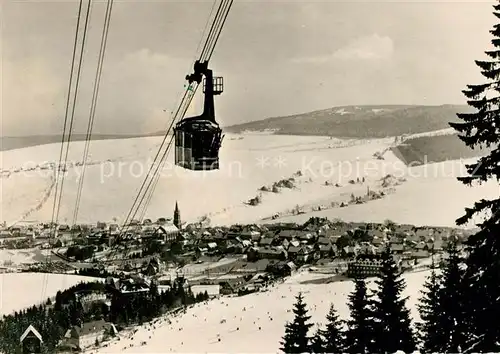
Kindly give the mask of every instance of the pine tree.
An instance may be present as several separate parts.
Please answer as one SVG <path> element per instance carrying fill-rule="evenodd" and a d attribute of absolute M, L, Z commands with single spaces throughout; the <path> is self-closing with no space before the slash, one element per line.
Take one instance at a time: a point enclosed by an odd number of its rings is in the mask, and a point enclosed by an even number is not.
<path fill-rule="evenodd" d="M 378 287 L 376 300 L 374 302 L 374 317 L 376 322 L 375 331 L 375 343 L 374 351 L 378 353 L 392 353 L 401 350 L 407 353 L 414 351 L 416 345 L 411 326 L 410 312 L 406 307 L 406 298 L 402 298 L 402 292 L 405 287 L 405 283 L 391 254 L 387 247 L 382 256 L 382 264 L 381 273 L 376 283 Z"/>
<path fill-rule="evenodd" d="M 62 306 L 62 296 L 61 291 L 57 291 L 55 299 L 55 303 L 54 308 L 59 311 L 61 310 Z"/>
<path fill-rule="evenodd" d="M 345 338 L 345 352 L 358 354 L 363 353 L 368 353 L 372 352 L 374 323 L 373 322 L 373 314 L 371 308 L 371 297 L 368 293 L 365 281 L 361 279 L 355 279 L 355 290 L 349 296 L 349 305 L 351 319 L 347 323 L 348 327 Z"/>
<path fill-rule="evenodd" d="M 440 314 L 439 325 L 444 346 L 439 351 L 459 353 L 466 345 L 467 328 L 464 320 L 465 316 L 465 290 L 463 280 L 463 271 L 461 268 L 462 261 L 457 246 L 457 240 L 453 239 L 449 244 L 447 248 L 448 258 L 443 273 L 443 286 L 440 290 L 439 294 L 440 298 Z"/>
<path fill-rule="evenodd" d="M 296 298 L 296 302 L 294 306 L 293 312 L 295 315 L 294 321 L 285 325 L 285 334 L 281 343 L 282 347 L 279 349 L 286 353 L 301 353 L 310 352 L 311 348 L 310 343 L 311 338 L 308 335 L 309 330 L 312 326 L 312 324 L 307 322 L 312 318 L 309 315 L 301 293 L 299 293 Z"/>
<path fill-rule="evenodd" d="M 344 334 L 342 330 L 342 323 L 333 304 L 331 304 L 329 312 L 326 317 L 327 321 L 325 330 L 323 333 L 326 342 L 325 349 L 326 353 L 340 353 L 344 351 L 344 340 L 345 342 Z"/>
<path fill-rule="evenodd" d="M 338 315 L 333 304 L 331 304 L 329 312 L 326 317 L 327 322 L 324 330 L 319 327 L 312 338 L 312 351 L 315 353 L 342 353 L 344 350 L 344 334 L 342 331 L 342 321 L 340 320 Z"/>
<path fill-rule="evenodd" d="M 433 259 L 431 273 L 424 284 L 423 296 L 421 297 L 418 305 L 417 305 L 422 322 L 416 325 L 419 331 L 419 336 L 422 343 L 422 348 L 424 352 L 441 352 L 443 347 L 443 342 L 442 331 L 440 327 L 441 313 L 442 312 L 440 304 L 441 286 L 441 277 L 436 273 Z"/>
<path fill-rule="evenodd" d="M 465 225 L 476 216 L 481 215 L 485 216 L 484 220 L 478 224 L 480 231 L 470 237 L 468 241 L 468 248 L 469 254 L 466 261 L 467 267 L 465 278 L 468 299 L 467 306 L 467 314 L 463 321 L 469 325 L 468 335 L 471 339 L 465 349 L 476 352 L 500 352 L 500 326 L 491 324 L 496 322 L 500 315 L 500 239 L 498 235 L 500 231 L 500 198 L 488 200 L 482 199 L 478 201 L 470 208 L 466 208 L 465 215 L 456 220 L 458 225 Z M 500 23 L 497 23 L 490 32 L 493 36 L 492 44 L 494 49 L 484 53 L 489 57 L 489 61 L 475 61 L 485 79 L 484 83 L 477 85 L 469 85 L 463 92 L 468 99 L 467 104 L 474 109 L 474 113 L 462 113 L 457 115 L 461 122 L 449 124 L 459 133 L 460 139 L 470 148 L 485 147 L 491 149 L 475 163 L 467 165 L 468 176 L 459 178 L 460 181 L 469 186 L 492 180 L 500 181 L 500 151 L 499 147 L 500 137 Z M 494 6 L 494 15 L 500 20 L 500 3 Z"/>
<path fill-rule="evenodd" d="M 318 328 L 315 333 L 312 339 L 311 349 L 312 353 L 318 353 L 316 354 L 323 353 L 327 353 L 326 346 L 326 341 L 324 335 L 324 331 L 319 328 Z"/>
<path fill-rule="evenodd" d="M 147 313 L 148 317 L 154 317 L 158 315 L 160 311 L 160 302 L 159 298 L 160 298 L 159 292 L 157 284 L 153 282 L 154 283 L 151 283 L 149 292 L 150 300 L 149 307 Z"/>

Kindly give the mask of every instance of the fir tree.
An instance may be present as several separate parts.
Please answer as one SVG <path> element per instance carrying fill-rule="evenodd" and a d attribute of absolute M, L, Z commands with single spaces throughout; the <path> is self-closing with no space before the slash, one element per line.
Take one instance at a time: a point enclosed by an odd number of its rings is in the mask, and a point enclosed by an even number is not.
<path fill-rule="evenodd" d="M 418 305 L 417 305 L 422 322 L 416 325 L 419 331 L 419 335 L 424 352 L 440 352 L 443 347 L 443 342 L 442 331 L 440 327 L 441 313 L 442 312 L 440 304 L 441 286 L 441 277 L 436 273 L 433 259 L 431 273 L 424 284 L 423 296 L 421 297 Z"/>
<path fill-rule="evenodd" d="M 342 321 L 340 320 L 338 315 L 333 304 L 332 304 L 326 317 L 327 322 L 324 330 L 318 328 L 315 334 L 312 339 L 312 351 L 315 353 L 342 353 L 344 350 L 344 334 L 342 331 Z"/>
<path fill-rule="evenodd" d="M 371 349 L 373 345 L 373 329 L 374 331 L 373 314 L 370 306 L 371 302 L 370 296 L 368 293 L 365 281 L 361 279 L 355 279 L 355 290 L 349 296 L 349 305 L 351 319 L 347 322 L 348 328 L 346 332 L 345 343 L 345 351 L 349 353 L 357 353 L 355 354 L 373 352 Z"/>
<path fill-rule="evenodd" d="M 327 353 L 326 346 L 326 341 L 324 337 L 324 331 L 319 328 L 318 328 L 312 338 L 311 347 L 311 352 L 319 354 L 320 353 Z"/>
<path fill-rule="evenodd" d="M 160 297 L 158 288 L 157 284 L 153 282 L 150 286 L 149 297 L 150 295 L 150 306 L 148 310 L 148 317 L 153 317 L 158 315 L 160 311 Z"/>
<path fill-rule="evenodd" d="M 327 321 L 326 328 L 323 333 L 326 342 L 325 349 L 326 353 L 340 353 L 344 351 L 344 334 L 342 330 L 342 323 L 333 304 L 331 304 L 329 311 L 326 317 Z"/>
<path fill-rule="evenodd" d="M 449 244 L 447 248 L 448 257 L 445 268 L 443 272 L 443 286 L 440 290 L 440 315 L 439 326 L 442 333 L 443 346 L 439 351 L 459 353 L 466 345 L 466 335 L 467 331 L 465 319 L 465 290 L 463 280 L 463 271 L 461 268 L 462 261 L 457 246 L 457 240 L 453 239 Z"/>
<path fill-rule="evenodd" d="M 375 344 L 374 351 L 378 353 L 393 353 L 400 350 L 408 353 L 414 351 L 416 345 L 411 327 L 410 313 L 405 304 L 407 299 L 402 297 L 402 292 L 405 287 L 405 281 L 401 277 L 397 266 L 388 247 L 382 254 L 382 264 L 381 273 L 376 283 L 378 287 L 376 300 L 374 302 L 374 317 L 376 322 L 375 333 Z"/>
<path fill-rule="evenodd" d="M 61 291 L 57 291 L 55 298 L 55 303 L 54 308 L 59 311 L 61 310 L 62 306 L 62 296 Z"/>
<path fill-rule="evenodd" d="M 470 237 L 468 241 L 468 248 L 469 254 L 466 262 L 467 266 L 465 278 L 468 299 L 467 304 L 467 312 L 464 322 L 469 325 L 467 335 L 470 339 L 465 349 L 476 352 L 500 352 L 500 326 L 494 324 L 500 316 L 500 239 L 498 235 L 500 231 L 500 198 L 488 200 L 482 199 L 478 201 L 470 208 L 466 208 L 465 215 L 456 220 L 458 225 L 465 225 L 476 216 L 480 215 L 485 216 L 484 220 L 478 224 L 480 231 Z M 468 176 L 459 178 L 460 181 L 469 186 L 492 180 L 500 181 L 500 151 L 499 147 L 500 137 L 500 125 L 499 121 L 500 107 L 500 23 L 497 23 L 490 32 L 494 37 L 492 41 L 493 49 L 484 53 L 490 58 L 486 61 L 475 61 L 485 79 L 480 85 L 468 85 L 463 92 L 468 99 L 467 103 L 475 112 L 457 114 L 461 122 L 449 124 L 459 133 L 460 139 L 470 148 L 485 147 L 490 149 L 477 162 L 467 166 Z M 495 4 L 494 9 L 494 15 L 500 20 L 500 4 Z"/>
<path fill-rule="evenodd" d="M 295 315 L 294 321 L 285 325 L 285 334 L 281 343 L 282 347 L 279 349 L 286 353 L 301 353 L 310 352 L 311 349 L 310 344 L 310 338 L 308 335 L 309 330 L 312 326 L 312 324 L 307 322 L 312 318 L 309 315 L 301 293 L 300 292 L 296 298 L 293 311 Z"/>

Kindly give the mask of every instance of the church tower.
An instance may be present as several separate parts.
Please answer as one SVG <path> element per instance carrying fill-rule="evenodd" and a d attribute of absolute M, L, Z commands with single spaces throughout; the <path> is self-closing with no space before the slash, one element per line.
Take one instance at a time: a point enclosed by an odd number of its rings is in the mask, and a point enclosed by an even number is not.
<path fill-rule="evenodd" d="M 180 213 L 177 202 L 176 201 L 174 213 L 173 220 L 174 225 L 180 230 L 181 228 L 181 224 Z"/>

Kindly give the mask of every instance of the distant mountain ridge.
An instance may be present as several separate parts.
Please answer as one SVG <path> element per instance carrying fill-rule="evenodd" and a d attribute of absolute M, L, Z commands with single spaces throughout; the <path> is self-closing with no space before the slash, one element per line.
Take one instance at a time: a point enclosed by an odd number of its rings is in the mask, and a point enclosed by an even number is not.
<path fill-rule="evenodd" d="M 464 105 L 445 105 L 435 106 L 413 105 L 368 105 L 366 106 L 343 106 L 288 116 L 276 117 L 225 127 L 224 130 L 229 133 L 241 133 L 245 131 L 272 131 L 276 134 L 289 135 L 313 135 L 332 136 L 340 138 L 378 138 L 408 134 L 413 134 L 434 131 L 449 128 L 448 122 L 457 122 L 457 112 L 472 112 L 471 107 Z"/>
<path fill-rule="evenodd" d="M 352 105 L 350 106 L 342 106 L 293 115 L 276 117 L 224 127 L 223 130 L 228 133 L 241 133 L 247 131 L 272 131 L 276 134 L 285 135 L 304 135 L 331 136 L 341 138 L 377 138 L 429 132 L 449 128 L 448 122 L 457 121 L 456 112 L 471 112 L 471 107 L 464 105 L 445 105 L 435 106 L 413 105 Z M 61 135 L 37 135 L 35 136 L 9 137 L 0 137 L 0 151 L 3 151 L 47 144 L 57 143 L 61 142 Z M 143 134 L 94 134 L 91 140 L 123 139 L 158 136 L 164 136 L 164 131 Z M 72 134 L 72 141 L 85 141 L 86 134 Z"/>
<path fill-rule="evenodd" d="M 36 135 L 32 136 L 0 137 L 0 151 L 4 151 L 29 147 L 55 143 L 60 143 L 62 139 L 62 135 Z M 159 132 L 158 133 L 142 134 L 132 134 L 128 135 L 116 134 L 93 134 L 91 141 L 92 140 L 126 139 L 133 138 L 146 137 L 162 135 L 164 134 Z M 73 142 L 86 140 L 86 134 L 73 134 L 71 137 L 71 141 Z"/>

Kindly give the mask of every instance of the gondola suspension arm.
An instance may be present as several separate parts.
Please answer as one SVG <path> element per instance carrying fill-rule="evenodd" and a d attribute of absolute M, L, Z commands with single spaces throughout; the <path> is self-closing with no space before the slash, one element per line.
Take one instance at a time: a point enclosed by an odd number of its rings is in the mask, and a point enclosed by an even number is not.
<path fill-rule="evenodd" d="M 176 121 L 183 119 L 202 79 L 198 73 L 194 76 L 192 76 L 192 80 L 188 80 L 189 84 L 185 91 L 182 99 L 167 131 L 152 164 L 140 189 L 131 209 L 124 221 L 118 239 L 122 239 L 123 233 L 127 231 L 129 222 L 135 218 L 146 196 L 151 194 L 151 188 L 155 188 L 160 167 L 163 165 L 171 145 L 174 140 L 172 136 L 165 149 L 162 154 L 168 136 L 171 132 L 172 128 Z M 199 59 L 195 63 L 195 68 L 197 63 L 208 62 L 212 56 L 215 47 L 233 2 L 233 0 L 222 0 L 219 6 Z M 149 203 L 150 198 L 145 199 Z M 150 174 L 154 169 L 154 174 Z M 206 64 L 197 64 L 199 66 Z M 158 163 L 158 156 L 160 159 Z"/>

